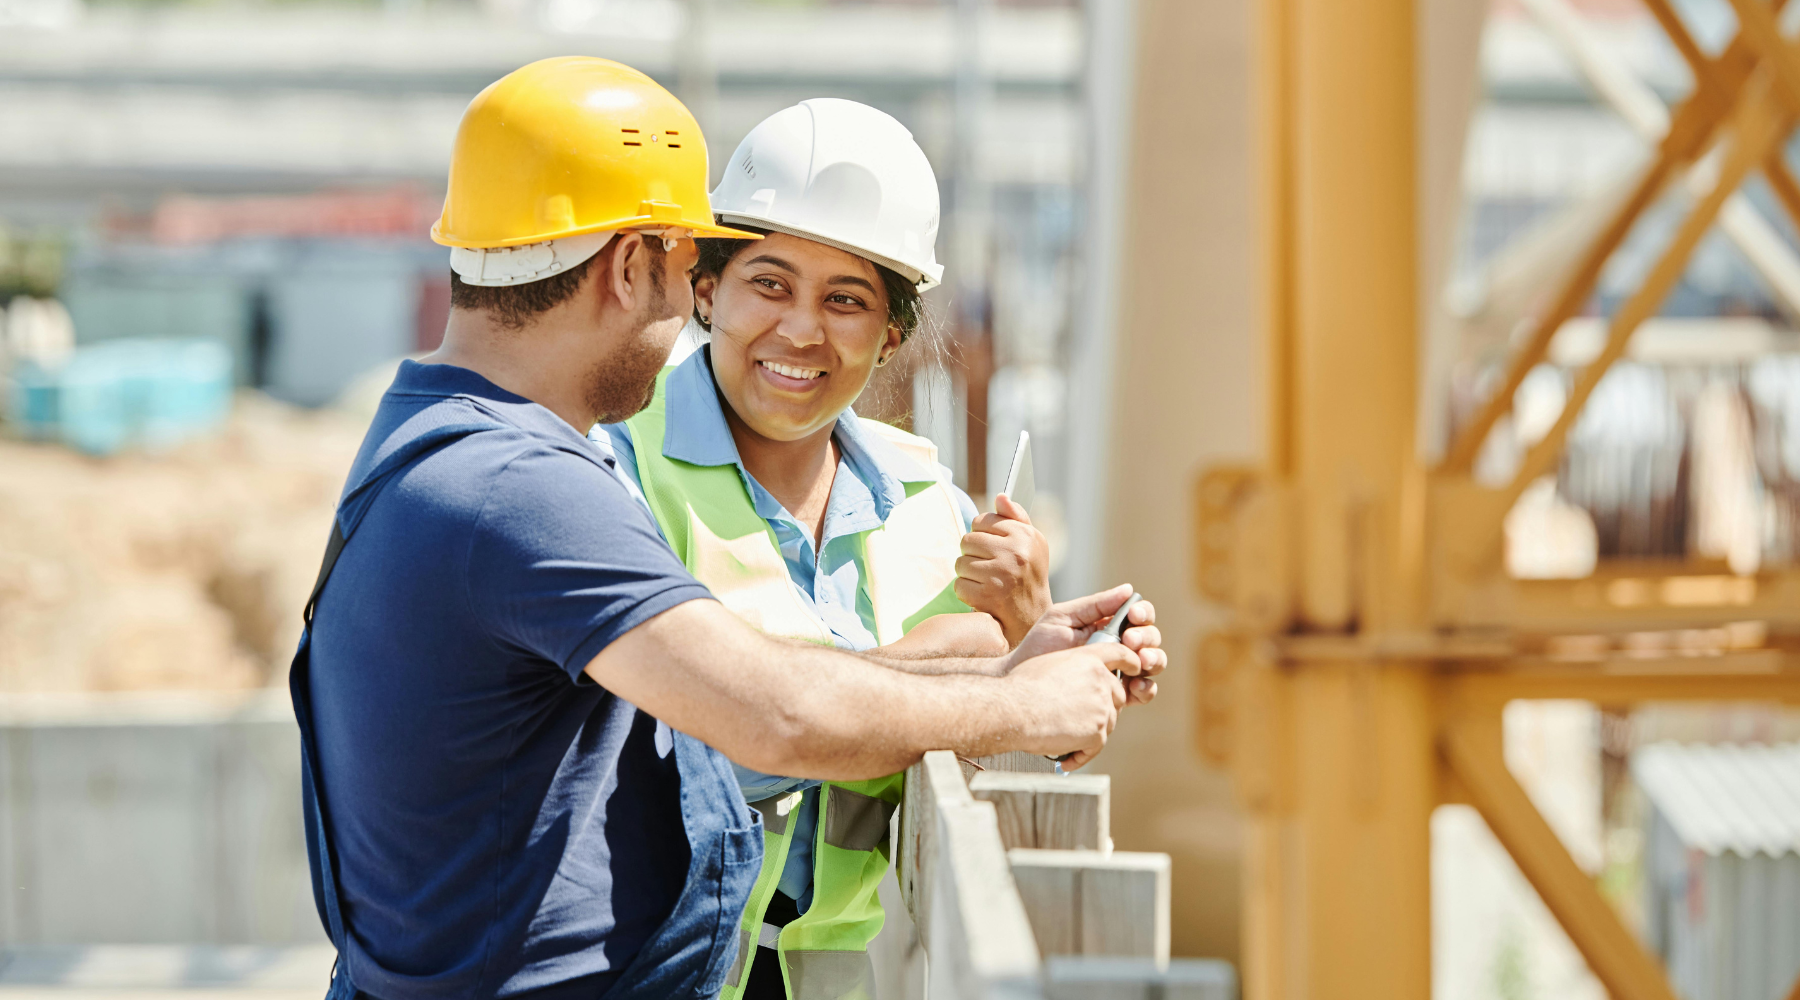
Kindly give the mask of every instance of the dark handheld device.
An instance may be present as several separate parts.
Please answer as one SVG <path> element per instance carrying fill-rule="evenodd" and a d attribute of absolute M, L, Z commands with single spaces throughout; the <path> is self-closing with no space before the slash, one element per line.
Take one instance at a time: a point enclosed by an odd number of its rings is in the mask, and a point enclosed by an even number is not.
<path fill-rule="evenodd" d="M 1113 615 L 1107 625 L 1095 631 L 1083 645 L 1089 645 L 1103 643 L 1116 643 L 1121 641 L 1121 633 L 1127 626 L 1129 612 L 1133 606 L 1142 600 L 1141 594 L 1134 592 L 1127 600 Z M 1061 774 L 1061 762 L 1073 756 L 1073 752 L 1053 758 L 1058 764 L 1057 770 Z M 1120 675 L 1115 671 L 1115 677 Z"/>

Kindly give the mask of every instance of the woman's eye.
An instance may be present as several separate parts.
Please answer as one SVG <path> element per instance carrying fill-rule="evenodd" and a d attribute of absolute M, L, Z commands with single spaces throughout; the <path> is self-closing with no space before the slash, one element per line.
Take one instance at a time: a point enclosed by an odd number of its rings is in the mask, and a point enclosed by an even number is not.
<path fill-rule="evenodd" d="M 827 300 L 841 304 L 860 307 L 864 304 L 853 297 L 843 293 L 839 293 L 832 296 Z"/>

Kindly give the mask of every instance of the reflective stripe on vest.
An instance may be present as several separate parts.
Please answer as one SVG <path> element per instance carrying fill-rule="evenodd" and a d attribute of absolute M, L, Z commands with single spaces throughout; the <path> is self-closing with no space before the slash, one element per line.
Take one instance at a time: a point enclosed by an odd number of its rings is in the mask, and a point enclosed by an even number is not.
<path fill-rule="evenodd" d="M 778 886 L 785 864 L 791 838 L 789 817 L 792 811 L 800 806 L 803 793 L 795 792 L 750 804 L 762 815 L 764 823 L 764 862 L 747 904 L 745 917 L 739 922 L 738 953 L 727 976 L 722 998 L 740 996 L 758 944 L 757 931 L 763 915 Z M 748 919 L 751 914 L 755 915 L 755 921 Z"/>
<path fill-rule="evenodd" d="M 637 457 L 640 485 L 666 538 L 691 572 L 732 611 L 765 632 L 830 644 L 830 630 L 809 610 L 790 579 L 773 530 L 756 511 L 735 466 L 698 466 L 664 456 L 666 381 L 671 368 L 663 370 L 652 406 L 626 422 Z M 790 1000 L 852 1000 L 873 997 L 873 973 L 866 950 L 884 923 L 877 889 L 889 863 L 888 825 L 901 797 L 903 775 L 821 786 L 811 902 L 806 912 L 780 932 L 778 949 Z M 884 524 L 861 534 L 862 587 L 873 611 L 877 642 L 889 644 L 929 616 L 970 610 L 954 595 L 955 566 L 964 529 L 953 492 L 941 483 L 907 483 L 908 498 L 891 510 Z M 738 1000 L 748 979 L 765 911 L 780 882 L 790 843 L 788 813 L 800 802 L 798 793 L 755 804 L 765 822 L 765 859 L 739 929 L 740 953 L 720 1000 Z M 927 440 L 867 419 L 860 425 L 928 468 L 935 463 L 935 447 Z"/>
<path fill-rule="evenodd" d="M 782 958 L 786 968 L 790 997 L 794 1000 L 876 1000 L 873 964 L 867 951 L 816 951 L 783 949 Z"/>

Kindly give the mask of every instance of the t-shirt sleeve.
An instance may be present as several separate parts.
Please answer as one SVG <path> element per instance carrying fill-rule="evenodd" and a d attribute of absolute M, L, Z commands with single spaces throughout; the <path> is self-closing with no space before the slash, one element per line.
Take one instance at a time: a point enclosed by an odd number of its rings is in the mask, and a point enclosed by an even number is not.
<path fill-rule="evenodd" d="M 711 598 L 710 592 L 691 576 L 662 539 L 649 515 L 613 474 L 585 458 L 549 446 L 533 446 L 510 460 L 496 475 L 471 537 L 468 572 L 470 601 L 487 632 L 499 643 L 558 665 L 578 681 L 584 667 L 605 646 L 653 616 L 686 601 Z"/>

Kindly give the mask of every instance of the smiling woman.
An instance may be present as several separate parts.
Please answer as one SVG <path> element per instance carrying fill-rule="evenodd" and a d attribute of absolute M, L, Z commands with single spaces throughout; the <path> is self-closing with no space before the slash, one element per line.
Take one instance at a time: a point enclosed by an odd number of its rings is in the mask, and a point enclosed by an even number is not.
<path fill-rule="evenodd" d="M 903 342 L 917 332 L 923 317 L 923 304 L 918 285 L 887 267 L 876 265 L 876 269 L 887 298 L 888 321 L 900 330 Z M 757 241 L 741 239 L 706 239 L 697 241 L 699 258 L 693 272 L 697 281 L 710 275 L 715 281 L 740 252 Z M 711 331 L 711 319 L 696 306 L 696 317 L 703 327 Z M 766 236 L 771 232 L 752 225 L 737 227 Z M 845 254 L 858 260 L 865 259 L 852 254 Z"/>
<path fill-rule="evenodd" d="M 1049 606 L 1047 545 L 1020 508 L 1002 500 L 1005 516 L 980 514 L 939 462 L 932 442 L 851 412 L 850 405 L 921 323 L 921 292 L 936 284 L 937 187 L 929 162 L 899 121 L 847 100 L 812 100 L 779 113 L 756 127 L 734 154 L 713 203 L 722 221 L 765 239 L 701 239 L 694 274 L 695 318 L 712 333 L 709 345 L 663 375 L 653 405 L 623 424 L 605 428 L 623 470 L 639 484 L 666 539 L 726 607 L 766 631 L 901 658 L 1001 650 L 1018 642 Z M 741 791 L 765 817 L 765 864 L 740 928 L 740 956 L 722 1000 L 873 996 L 867 947 L 883 923 L 876 889 L 887 866 L 887 820 L 900 798 L 903 776 L 845 783 L 807 781 L 738 769 Z"/>
<path fill-rule="evenodd" d="M 890 269 L 844 250 L 784 233 L 771 233 L 766 240 L 706 240 L 695 270 L 696 316 L 712 334 L 711 358 L 715 376 L 736 420 L 756 437 L 783 443 L 826 431 L 862 392 L 875 368 L 885 364 L 917 327 L 921 301 L 916 287 Z M 778 473 L 767 487 L 785 502 L 788 485 Z M 801 507 L 824 509 L 793 495 Z"/>

